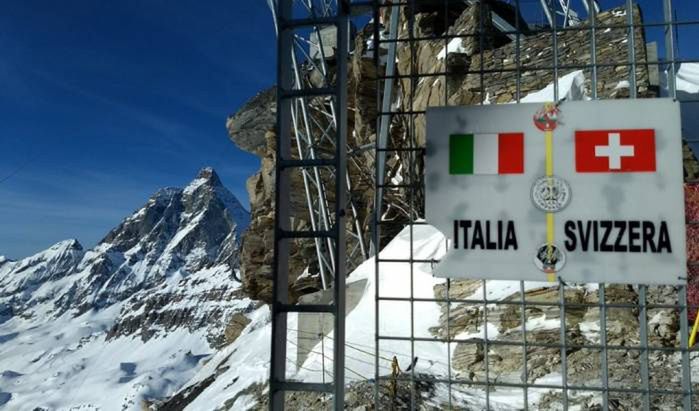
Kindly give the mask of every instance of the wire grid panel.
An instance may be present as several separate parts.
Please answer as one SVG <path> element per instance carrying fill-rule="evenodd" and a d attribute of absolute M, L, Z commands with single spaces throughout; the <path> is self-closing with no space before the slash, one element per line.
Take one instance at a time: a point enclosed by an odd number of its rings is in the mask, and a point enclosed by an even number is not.
<path fill-rule="evenodd" d="M 607 284 L 579 284 L 473 280 L 435 280 L 430 269 L 450 246 L 442 235 L 424 222 L 424 191 L 425 109 L 429 106 L 517 103 L 534 93 L 546 90 L 556 99 L 682 98 L 683 115 L 698 100 L 678 87 L 676 74 L 681 64 L 698 62 L 691 46 L 679 50 L 681 32 L 696 27 L 699 22 L 688 3 L 677 10 L 670 0 L 640 1 L 566 2 L 580 7 L 567 13 L 552 1 L 410 1 L 374 2 L 374 57 L 377 70 L 376 206 L 373 237 L 380 250 L 399 232 L 391 247 L 383 250 L 375 260 L 376 318 L 375 377 L 374 408 L 452 409 L 696 409 L 696 351 L 689 346 L 689 306 L 686 287 Z M 697 139 L 690 129 L 683 130 L 688 155 Z"/>

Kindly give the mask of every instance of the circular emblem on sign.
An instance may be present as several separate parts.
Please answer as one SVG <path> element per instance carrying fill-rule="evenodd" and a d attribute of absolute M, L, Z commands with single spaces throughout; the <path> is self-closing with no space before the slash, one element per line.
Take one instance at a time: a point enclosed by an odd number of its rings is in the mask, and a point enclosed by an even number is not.
<path fill-rule="evenodd" d="M 541 210 L 547 212 L 556 212 L 561 210 L 566 207 L 570 200 L 571 195 L 571 191 L 570 187 L 566 181 L 556 176 L 550 177 L 541 177 L 536 180 L 532 187 L 531 193 L 534 204 Z"/>
<path fill-rule="evenodd" d="M 544 272 L 549 273 L 557 272 L 561 270 L 565 264 L 566 258 L 564 251 L 554 244 L 543 244 L 538 248 L 534 258 L 534 262 L 538 269 Z"/>
<path fill-rule="evenodd" d="M 539 109 L 533 117 L 534 123 L 537 128 L 542 131 L 552 131 L 556 128 L 558 117 L 560 111 L 556 104 L 552 103 L 547 103 L 540 109 Z"/>

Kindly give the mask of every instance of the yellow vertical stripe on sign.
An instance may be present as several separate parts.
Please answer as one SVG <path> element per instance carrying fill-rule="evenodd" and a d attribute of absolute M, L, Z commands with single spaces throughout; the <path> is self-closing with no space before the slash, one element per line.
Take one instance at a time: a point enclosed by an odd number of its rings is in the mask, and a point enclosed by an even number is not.
<path fill-rule="evenodd" d="M 553 132 L 549 130 L 550 131 L 545 131 L 545 147 L 546 177 L 552 177 L 553 175 Z"/>
<path fill-rule="evenodd" d="M 696 339 L 697 332 L 699 329 L 699 313 L 697 313 L 692 330 L 690 335 L 689 342 L 689 348 L 692 348 L 695 343 Z"/>
<path fill-rule="evenodd" d="M 547 233 L 547 244 L 552 245 L 554 242 L 554 213 L 550 212 L 549 211 L 546 215 Z"/>
<path fill-rule="evenodd" d="M 553 177 L 553 133 L 550 129 L 545 132 L 545 167 L 546 177 Z M 554 221 L 554 215 L 551 211 L 546 213 L 547 235 L 547 245 L 552 246 L 554 243 L 555 238 Z M 555 282 L 556 278 L 555 272 L 549 272 L 546 279 L 550 282 Z"/>

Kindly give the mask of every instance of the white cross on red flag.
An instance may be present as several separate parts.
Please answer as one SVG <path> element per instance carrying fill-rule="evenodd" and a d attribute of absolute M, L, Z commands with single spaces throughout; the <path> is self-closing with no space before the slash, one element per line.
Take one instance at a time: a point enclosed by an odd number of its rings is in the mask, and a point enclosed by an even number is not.
<path fill-rule="evenodd" d="M 656 172 L 655 137 L 655 131 L 651 129 L 626 129 L 624 130 L 579 130 L 575 132 L 575 159 L 577 172 Z"/>

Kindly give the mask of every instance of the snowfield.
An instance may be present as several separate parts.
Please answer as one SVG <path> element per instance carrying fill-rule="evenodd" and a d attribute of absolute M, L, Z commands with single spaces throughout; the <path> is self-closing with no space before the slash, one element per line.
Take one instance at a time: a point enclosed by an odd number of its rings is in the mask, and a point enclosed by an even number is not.
<path fill-rule="evenodd" d="M 170 396 L 182 387 L 229 338 L 231 318 L 253 312 L 257 304 L 244 296 L 235 277 L 231 262 L 237 260 L 240 233 L 249 223 L 249 214 L 221 183 L 213 169 L 205 168 L 186 189 L 169 188 L 158 191 L 144 206 L 125 219 L 91 250 L 84 250 L 77 240 L 63 241 L 33 256 L 17 261 L 0 261 L 0 408 L 11 410 L 139 410 Z"/>
<path fill-rule="evenodd" d="M 251 386 L 257 385 L 258 392 L 268 392 L 265 386 L 269 377 L 269 368 L 271 328 L 269 309 L 264 305 L 252 315 L 253 321 L 236 341 L 216 354 L 201 368 L 187 385 L 194 386 L 216 374 L 216 380 L 187 406 L 186 410 L 225 409 L 239 410 L 254 409 L 258 404 L 249 393 Z M 346 382 L 373 379 L 375 371 L 374 353 L 375 349 L 374 321 L 375 317 L 375 261 L 371 257 L 348 276 L 347 283 L 365 282 L 363 295 L 355 308 L 346 317 Z M 289 333 L 287 374 L 290 379 L 311 382 L 322 382 L 324 367 L 326 378 L 331 379 L 334 333 L 330 332 L 315 347 L 301 366 L 296 368 L 298 314 L 290 314 L 288 320 Z M 448 366 L 455 344 L 448 348 L 446 344 L 435 342 L 416 342 L 414 356 L 419 357 L 414 371 L 447 379 Z M 379 271 L 381 276 L 379 293 L 383 297 L 409 297 L 411 288 L 409 263 L 382 263 Z M 380 309 L 380 333 L 384 336 L 410 336 L 410 305 L 406 302 L 382 302 Z M 413 258 L 418 259 L 439 259 L 446 251 L 445 237 L 430 225 L 415 225 L 413 229 Z M 412 361 L 409 342 L 384 340 L 379 345 L 379 367 L 381 376 L 390 374 L 390 361 L 395 355 L 404 369 Z M 415 302 L 414 331 L 416 337 L 433 338 L 428 329 L 439 325 L 440 307 L 434 302 Z M 413 272 L 412 290 L 414 298 L 434 298 L 434 286 L 443 283 L 444 279 L 432 277 L 430 264 L 415 264 Z M 499 390 L 490 392 L 491 407 L 497 411 L 523 408 L 522 390 Z M 410 252 L 410 228 L 405 228 L 381 252 L 380 259 L 406 258 Z M 452 386 L 452 401 L 478 408 L 485 407 L 485 398 L 483 390 L 459 388 Z M 500 299 L 519 291 L 519 282 L 493 281 L 487 283 L 488 299 Z M 448 403 L 449 393 L 446 384 L 438 384 L 436 397 L 431 400 L 436 405 Z M 559 322 L 544 322 L 535 317 L 526 324 L 534 329 L 545 327 L 558 328 Z M 530 407 L 547 391 L 529 390 Z M 489 323 L 487 327 L 489 339 L 497 336 L 497 327 Z M 547 383 L 560 382 L 560 374 L 551 374 L 544 378 Z M 538 288 L 547 283 L 527 282 L 526 289 Z M 483 298 L 482 288 L 474 291 L 472 298 Z M 479 338 L 480 334 L 460 335 L 456 338 Z"/>
<path fill-rule="evenodd" d="M 208 339 L 210 331 L 206 327 L 195 330 L 184 328 L 165 330 L 144 342 L 139 334 L 106 339 L 108 332 L 119 319 L 128 303 L 124 302 L 99 310 L 91 310 L 77 317 L 72 317 L 71 313 L 43 322 L 16 316 L 0 325 L 0 408 L 11 410 L 33 409 L 39 407 L 51 410 L 115 410 L 138 409 L 155 400 L 169 397 L 189 381 L 215 351 Z M 190 280 L 200 279 L 200 284 L 189 289 L 191 297 L 200 292 L 199 288 L 225 282 L 233 285 L 236 290 L 240 285 L 232 281 L 229 268 L 220 266 L 190 275 Z M 249 299 L 232 300 L 225 306 L 228 311 L 247 312 L 252 305 Z M 197 303 L 197 298 L 183 299 L 167 308 L 173 310 Z M 204 311 L 213 309 L 218 302 L 198 303 L 196 309 Z M 178 287 L 176 276 L 175 283 L 163 287 L 162 292 Z M 128 311 L 129 316 L 139 316 L 139 311 Z"/>
<path fill-rule="evenodd" d="M 120 307 L 116 306 L 96 313 L 88 313 L 76 318 L 65 315 L 58 319 L 38 326 L 19 320 L 12 320 L 0 327 L 2 370 L 0 390 L 11 395 L 5 405 L 9 409 L 31 409 L 38 407 L 49 409 L 138 409 L 146 398 L 159 398 L 169 395 L 192 376 L 200 361 L 212 353 L 204 335 L 179 330 L 163 338 L 154 338 L 144 343 L 138 338 L 122 338 L 110 341 L 104 341 L 106 332 L 111 325 Z"/>

